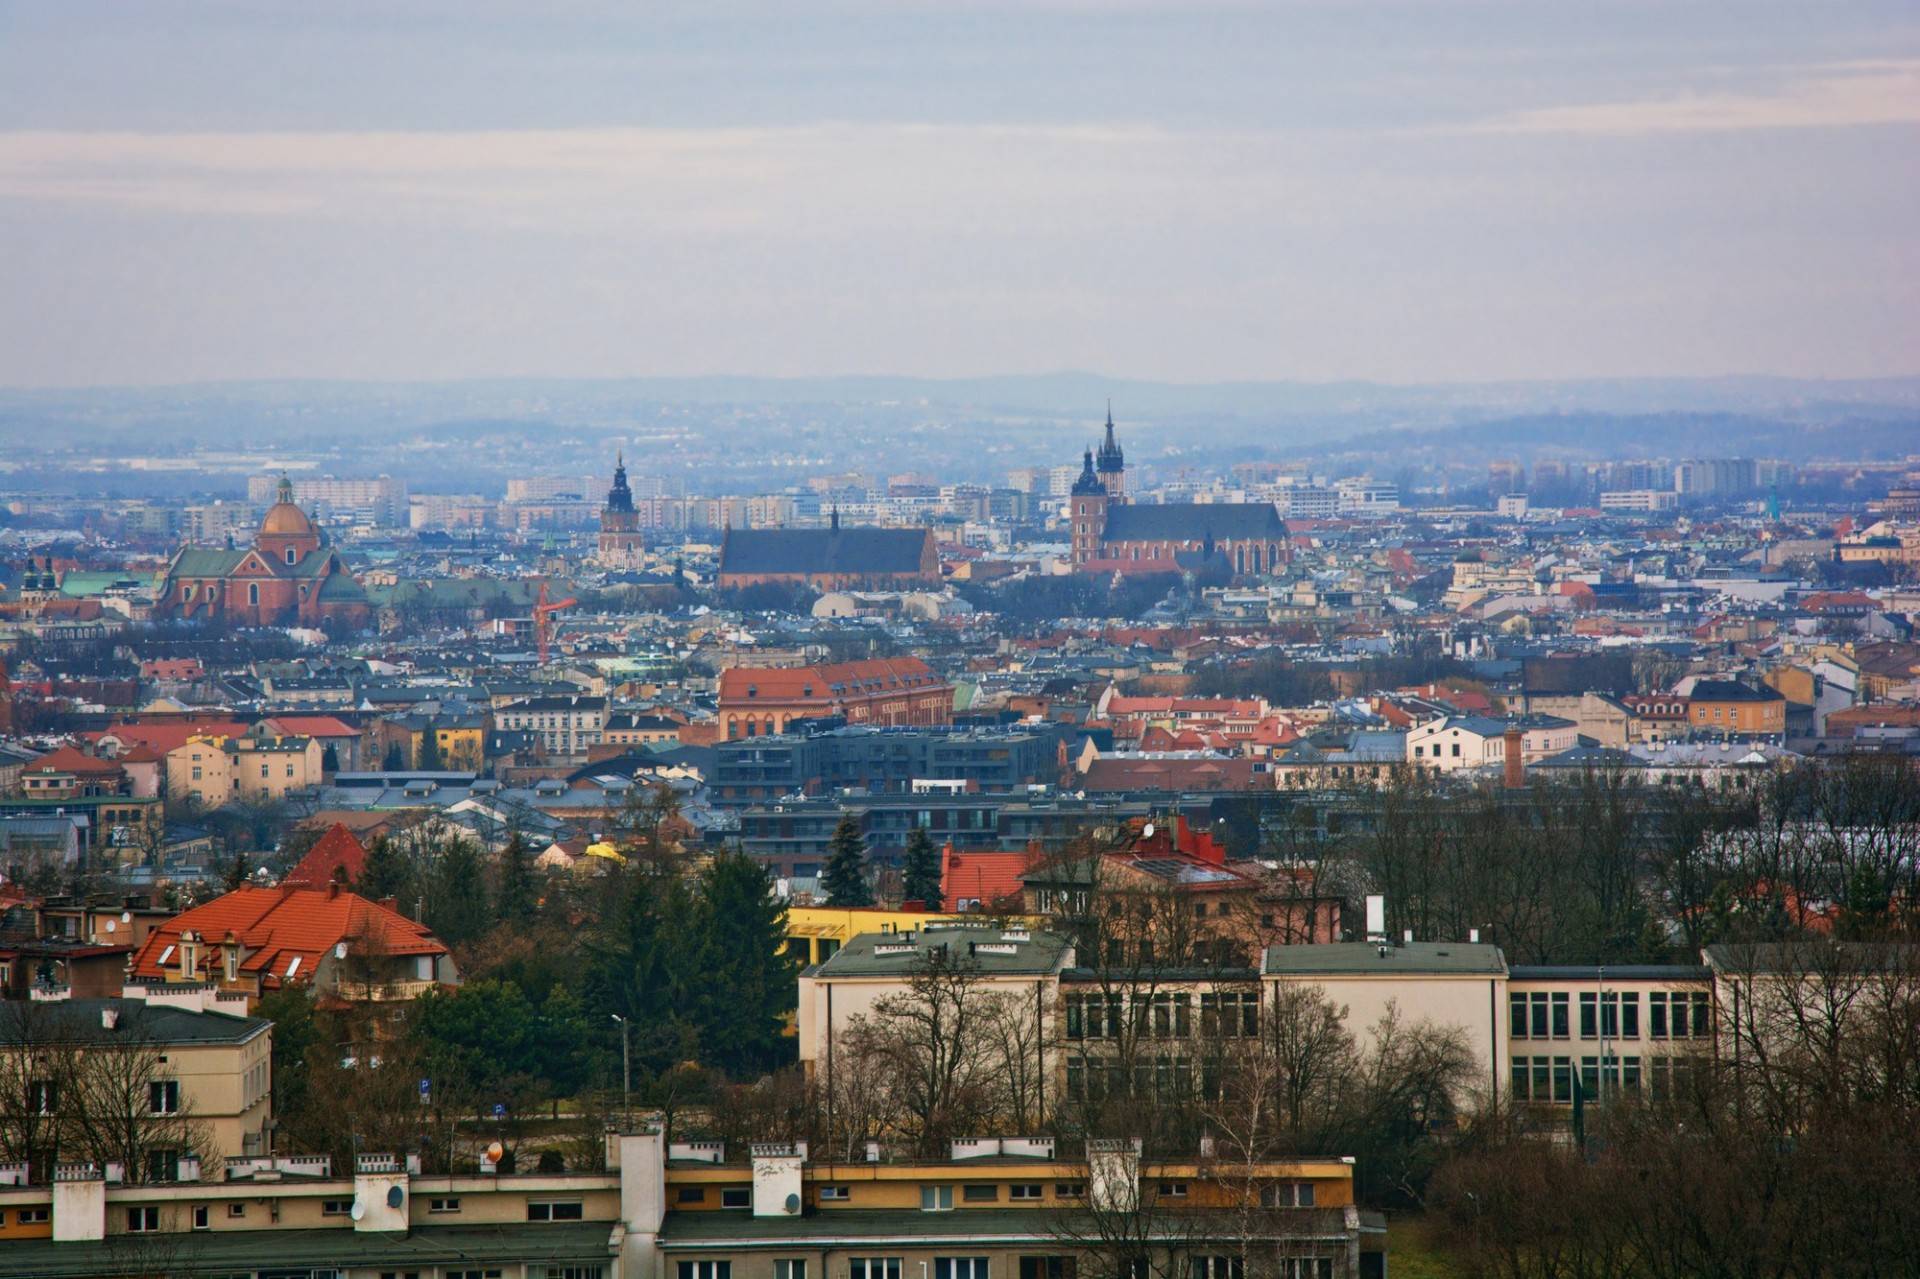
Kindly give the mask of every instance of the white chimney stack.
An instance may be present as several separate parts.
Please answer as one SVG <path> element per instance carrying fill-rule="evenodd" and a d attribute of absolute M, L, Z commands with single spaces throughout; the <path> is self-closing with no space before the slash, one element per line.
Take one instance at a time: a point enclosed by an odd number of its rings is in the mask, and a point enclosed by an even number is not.
<path fill-rule="evenodd" d="M 1365 898 L 1366 920 L 1366 932 L 1368 939 L 1384 938 L 1386 933 L 1385 922 L 1385 900 L 1383 895 L 1369 895 Z"/>

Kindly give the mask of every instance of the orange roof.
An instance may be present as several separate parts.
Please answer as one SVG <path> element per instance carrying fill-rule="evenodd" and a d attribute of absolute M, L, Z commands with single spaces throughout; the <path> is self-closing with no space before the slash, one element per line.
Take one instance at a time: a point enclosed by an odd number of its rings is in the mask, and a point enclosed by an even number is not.
<path fill-rule="evenodd" d="M 805 667 L 777 668 L 739 667 L 726 669 L 720 676 L 719 697 L 722 702 L 767 701 L 774 702 L 813 701 L 825 703 L 841 697 L 941 686 L 942 682 L 919 658 L 879 659 Z"/>
<path fill-rule="evenodd" d="M 115 724 L 104 730 L 83 734 L 86 739 L 97 742 L 104 737 L 111 737 L 123 743 L 143 745 L 163 755 L 185 744 L 191 737 L 239 737 L 246 733 L 249 727 L 245 722 L 211 720 L 207 721 L 175 721 Z"/>
<path fill-rule="evenodd" d="M 360 731 L 331 715 L 273 715 L 267 720 L 281 735 L 325 738 L 334 737 L 358 737 Z"/>
<path fill-rule="evenodd" d="M 942 901 L 947 910 L 957 909 L 958 901 L 971 900 L 986 904 L 1022 898 L 1022 877 L 1032 864 L 1033 856 L 1027 849 L 1009 852 L 1000 850 L 958 851 L 949 844 L 943 848 Z"/>
<path fill-rule="evenodd" d="M 70 773 L 80 776 L 117 776 L 123 771 L 117 763 L 87 755 L 70 745 L 64 745 L 26 764 L 24 771 L 30 773 Z"/>
<path fill-rule="evenodd" d="M 283 880 L 284 884 L 312 888 L 322 888 L 336 880 L 336 871 L 339 882 L 350 884 L 357 882 L 364 867 L 367 854 L 365 849 L 344 825 L 335 822 L 315 843 Z"/>
<path fill-rule="evenodd" d="M 219 946 L 230 931 L 242 945 L 241 972 L 258 975 L 263 990 L 311 979 L 323 959 L 339 942 L 373 948 L 386 955 L 442 955 L 449 952 L 425 927 L 380 904 L 350 892 L 285 886 L 277 888 L 244 886 L 156 926 L 135 956 L 133 976 L 155 981 L 178 975 L 178 944 L 183 933 L 193 931 L 201 940 L 199 971 L 208 976 L 219 973 Z"/>

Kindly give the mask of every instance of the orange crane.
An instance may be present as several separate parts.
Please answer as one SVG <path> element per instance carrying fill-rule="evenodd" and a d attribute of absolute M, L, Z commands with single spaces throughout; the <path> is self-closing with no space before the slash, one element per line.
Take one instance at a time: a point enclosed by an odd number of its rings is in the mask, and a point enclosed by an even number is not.
<path fill-rule="evenodd" d="M 552 628 L 551 616 L 577 604 L 577 598 L 571 597 L 555 602 L 549 602 L 547 584 L 544 580 L 540 584 L 537 601 L 533 610 L 533 622 L 537 652 L 540 664 L 544 665 L 548 659 Z"/>

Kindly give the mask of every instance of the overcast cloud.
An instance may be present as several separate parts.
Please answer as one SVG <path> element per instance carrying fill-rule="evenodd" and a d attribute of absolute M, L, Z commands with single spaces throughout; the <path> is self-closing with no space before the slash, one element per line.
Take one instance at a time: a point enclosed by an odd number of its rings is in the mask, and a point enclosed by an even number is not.
<path fill-rule="evenodd" d="M 1004 373 L 1079 367 L 1136 377 L 1429 380 L 1750 372 L 1838 376 L 1920 373 L 1920 34 L 1910 6 L 1462 3 L 561 5 L 0 4 L 0 384 L 147 383 L 278 376 L 432 378 L 517 375 Z"/>

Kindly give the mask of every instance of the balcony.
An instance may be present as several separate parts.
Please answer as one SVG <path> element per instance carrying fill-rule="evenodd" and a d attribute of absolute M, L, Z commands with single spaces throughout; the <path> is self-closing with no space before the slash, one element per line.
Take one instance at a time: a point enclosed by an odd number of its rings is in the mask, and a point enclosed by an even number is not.
<path fill-rule="evenodd" d="M 405 979 L 382 982 L 352 982 L 344 981 L 337 983 L 335 992 L 340 999 L 356 1003 L 407 1002 L 437 987 L 437 982 L 430 979 Z"/>

